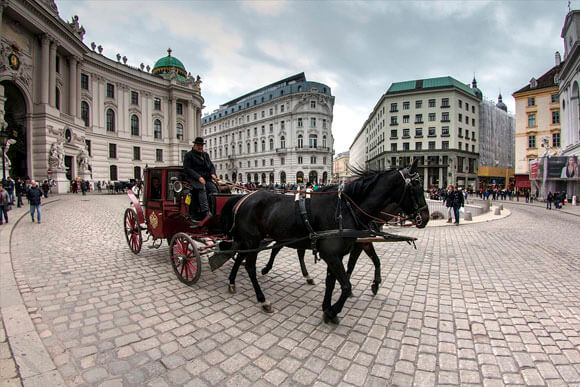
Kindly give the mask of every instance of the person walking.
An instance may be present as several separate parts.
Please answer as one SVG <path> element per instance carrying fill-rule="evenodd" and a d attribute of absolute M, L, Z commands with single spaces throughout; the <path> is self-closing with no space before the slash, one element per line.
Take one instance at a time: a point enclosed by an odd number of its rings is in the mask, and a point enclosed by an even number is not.
<path fill-rule="evenodd" d="M 546 209 L 550 209 L 551 211 L 552 207 L 553 195 L 551 191 L 550 191 L 547 196 L 546 203 Z"/>
<path fill-rule="evenodd" d="M 455 225 L 457 226 L 459 225 L 460 215 L 460 208 L 464 206 L 464 197 L 460 187 L 459 189 L 458 189 L 453 192 L 453 209 L 455 217 Z"/>
<path fill-rule="evenodd" d="M 445 194 L 445 199 L 444 197 L 445 204 L 447 208 L 447 219 L 448 217 L 447 223 L 452 223 L 453 204 L 454 198 L 454 188 L 451 184 L 450 186 L 449 184 L 447 192 Z"/>
<path fill-rule="evenodd" d="M 48 198 L 48 194 L 50 187 L 48 181 L 49 180 L 44 180 L 43 184 L 42 185 L 42 189 L 44 197 L 44 198 Z"/>
<path fill-rule="evenodd" d="M 37 215 L 37 222 L 41 224 L 41 213 L 40 209 L 42 193 L 38 187 L 36 181 L 32 180 L 31 185 L 27 193 L 27 197 L 29 201 L 30 205 L 30 213 L 33 223 L 34 221 L 34 211 Z"/>
<path fill-rule="evenodd" d="M 25 194 L 26 189 L 24 181 L 23 182 L 21 178 L 18 178 L 15 184 L 15 188 L 17 200 L 17 208 L 19 208 L 23 206 L 23 202 L 22 198 Z"/>
<path fill-rule="evenodd" d="M 10 198 L 8 192 L 4 189 L 2 184 L 0 184 L 0 225 L 4 223 L 8 223 L 8 217 L 7 213 L 10 209 Z"/>
<path fill-rule="evenodd" d="M 8 193 L 10 201 L 10 205 L 13 205 L 15 197 L 14 196 L 15 187 L 15 183 L 11 177 L 9 176 L 6 181 L 3 185 L 6 192 Z"/>

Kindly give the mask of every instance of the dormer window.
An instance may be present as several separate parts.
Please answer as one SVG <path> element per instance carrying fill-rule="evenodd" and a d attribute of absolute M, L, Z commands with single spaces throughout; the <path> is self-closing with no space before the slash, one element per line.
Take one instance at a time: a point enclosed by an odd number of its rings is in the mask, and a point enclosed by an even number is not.
<path fill-rule="evenodd" d="M 530 87 L 533 89 L 537 87 L 538 86 L 537 81 L 535 78 L 532 78 L 530 81 Z"/>

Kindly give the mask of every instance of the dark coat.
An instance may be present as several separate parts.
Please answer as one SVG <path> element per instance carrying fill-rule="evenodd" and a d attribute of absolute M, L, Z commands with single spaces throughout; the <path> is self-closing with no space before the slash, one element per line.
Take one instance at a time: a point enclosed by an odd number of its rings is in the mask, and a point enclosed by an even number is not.
<path fill-rule="evenodd" d="M 216 173 L 214 165 L 211 161 L 208 152 L 198 152 L 192 149 L 192 150 L 186 153 L 183 164 L 184 170 L 189 181 L 194 187 L 199 189 L 203 186 L 198 181 L 201 176 L 207 181 L 211 181 L 211 175 Z"/>
<path fill-rule="evenodd" d="M 458 192 L 456 191 L 449 192 L 448 190 L 445 194 L 445 203 L 446 207 L 451 207 L 453 206 L 454 196 L 455 192 Z"/>
<path fill-rule="evenodd" d="M 27 197 L 31 205 L 40 205 L 41 203 L 42 192 L 41 191 L 38 187 L 32 187 L 28 190 L 27 195 Z"/>
<path fill-rule="evenodd" d="M 458 190 L 453 192 L 453 207 L 463 207 L 464 205 L 464 196 L 462 191 L 461 191 Z"/>
<path fill-rule="evenodd" d="M 5 190 L 9 192 L 9 193 L 14 191 L 15 185 L 13 180 L 7 180 L 9 179 L 5 180 L 4 185 L 3 185 Z"/>

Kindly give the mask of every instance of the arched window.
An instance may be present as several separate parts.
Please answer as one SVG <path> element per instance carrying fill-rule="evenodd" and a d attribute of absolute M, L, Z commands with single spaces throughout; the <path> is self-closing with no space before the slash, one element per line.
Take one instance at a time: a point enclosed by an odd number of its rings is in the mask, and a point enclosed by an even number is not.
<path fill-rule="evenodd" d="M 141 179 L 141 167 L 139 166 L 135 166 L 134 169 L 134 178 L 137 179 Z"/>
<path fill-rule="evenodd" d="M 139 136 L 139 117 L 136 115 L 132 115 L 131 118 L 131 135 L 135 136 Z"/>
<path fill-rule="evenodd" d="M 239 145 L 239 153 L 241 156 L 243 148 L 241 142 Z"/>
<path fill-rule="evenodd" d="M 254 152 L 257 153 L 258 151 L 258 144 L 256 140 L 254 143 Z"/>
<path fill-rule="evenodd" d="M 269 175 L 269 184 L 274 184 L 274 174 L 272 171 Z"/>
<path fill-rule="evenodd" d="M 315 134 L 310 134 L 309 137 L 309 148 L 317 148 L 317 135 Z"/>
<path fill-rule="evenodd" d="M 183 140 L 183 125 L 181 123 L 177 123 L 176 128 L 176 136 L 178 140 Z"/>
<path fill-rule="evenodd" d="M 298 148 L 303 148 L 303 137 L 302 135 L 298 135 L 298 145 L 297 143 Z"/>
<path fill-rule="evenodd" d="M 285 147 L 285 137 L 283 136 L 281 136 L 280 143 L 282 149 L 286 148 Z"/>
<path fill-rule="evenodd" d="M 162 137 L 162 130 L 161 121 L 158 119 L 157 118 L 154 122 L 154 138 L 157 139 L 161 139 Z"/>
<path fill-rule="evenodd" d="M 235 145 L 232 144 L 231 147 L 231 152 L 232 156 L 235 155 Z"/>
<path fill-rule="evenodd" d="M 261 175 L 261 183 L 266 183 L 266 175 L 267 174 L 263 173 Z"/>
<path fill-rule="evenodd" d="M 81 101 L 81 119 L 83 120 L 85 127 L 88 127 L 89 125 L 89 106 L 87 102 L 85 101 Z"/>
<path fill-rule="evenodd" d="M 238 175 L 238 182 L 241 183 L 242 183 L 242 175 L 240 172 Z"/>
<path fill-rule="evenodd" d="M 298 171 L 296 175 L 296 182 L 298 183 L 302 183 L 304 179 L 304 173 L 302 171 Z"/>
<path fill-rule="evenodd" d="M 266 148 L 265 144 L 265 140 L 262 140 L 261 142 L 261 146 L 262 152 L 265 152 Z"/>
<path fill-rule="evenodd" d="M 271 138 L 269 141 L 269 149 L 272 151 L 274 148 L 274 140 Z"/>
<path fill-rule="evenodd" d="M 115 132 L 115 112 L 111 109 L 107 109 L 106 114 L 106 130 L 110 132 Z"/>
<path fill-rule="evenodd" d="M 328 179 L 328 174 L 327 172 L 323 172 L 322 183 L 325 184 L 329 181 L 327 181 Z"/>
<path fill-rule="evenodd" d="M 318 180 L 318 176 L 316 171 L 311 171 L 309 174 L 309 182 L 313 184 L 317 184 Z"/>
<path fill-rule="evenodd" d="M 280 183 L 282 184 L 286 184 L 286 174 L 283 170 L 281 173 L 280 171 Z"/>
<path fill-rule="evenodd" d="M 252 181 L 251 176 L 251 175 L 249 172 L 247 175 L 247 182 L 250 183 Z"/>
<path fill-rule="evenodd" d="M 229 174 L 225 174 L 224 177 L 225 180 L 229 180 L 228 175 Z"/>
<path fill-rule="evenodd" d="M 249 142 L 247 144 L 247 153 L 250 154 L 251 150 L 251 146 Z"/>
<path fill-rule="evenodd" d="M 254 176 L 254 182 L 257 183 L 259 182 L 259 177 L 257 173 L 255 173 Z"/>
<path fill-rule="evenodd" d="M 115 165 L 111 165 L 110 168 L 110 179 L 108 180 L 114 181 L 118 180 L 117 166 Z"/>
<path fill-rule="evenodd" d="M 325 149 L 327 146 L 327 139 L 326 135 L 324 135 L 323 134 L 322 145 Z"/>

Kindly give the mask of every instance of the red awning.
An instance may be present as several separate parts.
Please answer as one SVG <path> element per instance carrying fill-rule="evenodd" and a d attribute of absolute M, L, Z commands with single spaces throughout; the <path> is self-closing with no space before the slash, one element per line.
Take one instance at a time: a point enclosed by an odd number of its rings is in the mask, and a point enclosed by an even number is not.
<path fill-rule="evenodd" d="M 529 179 L 528 175 L 516 175 L 515 178 L 515 184 L 516 188 L 531 188 L 531 183 Z"/>

